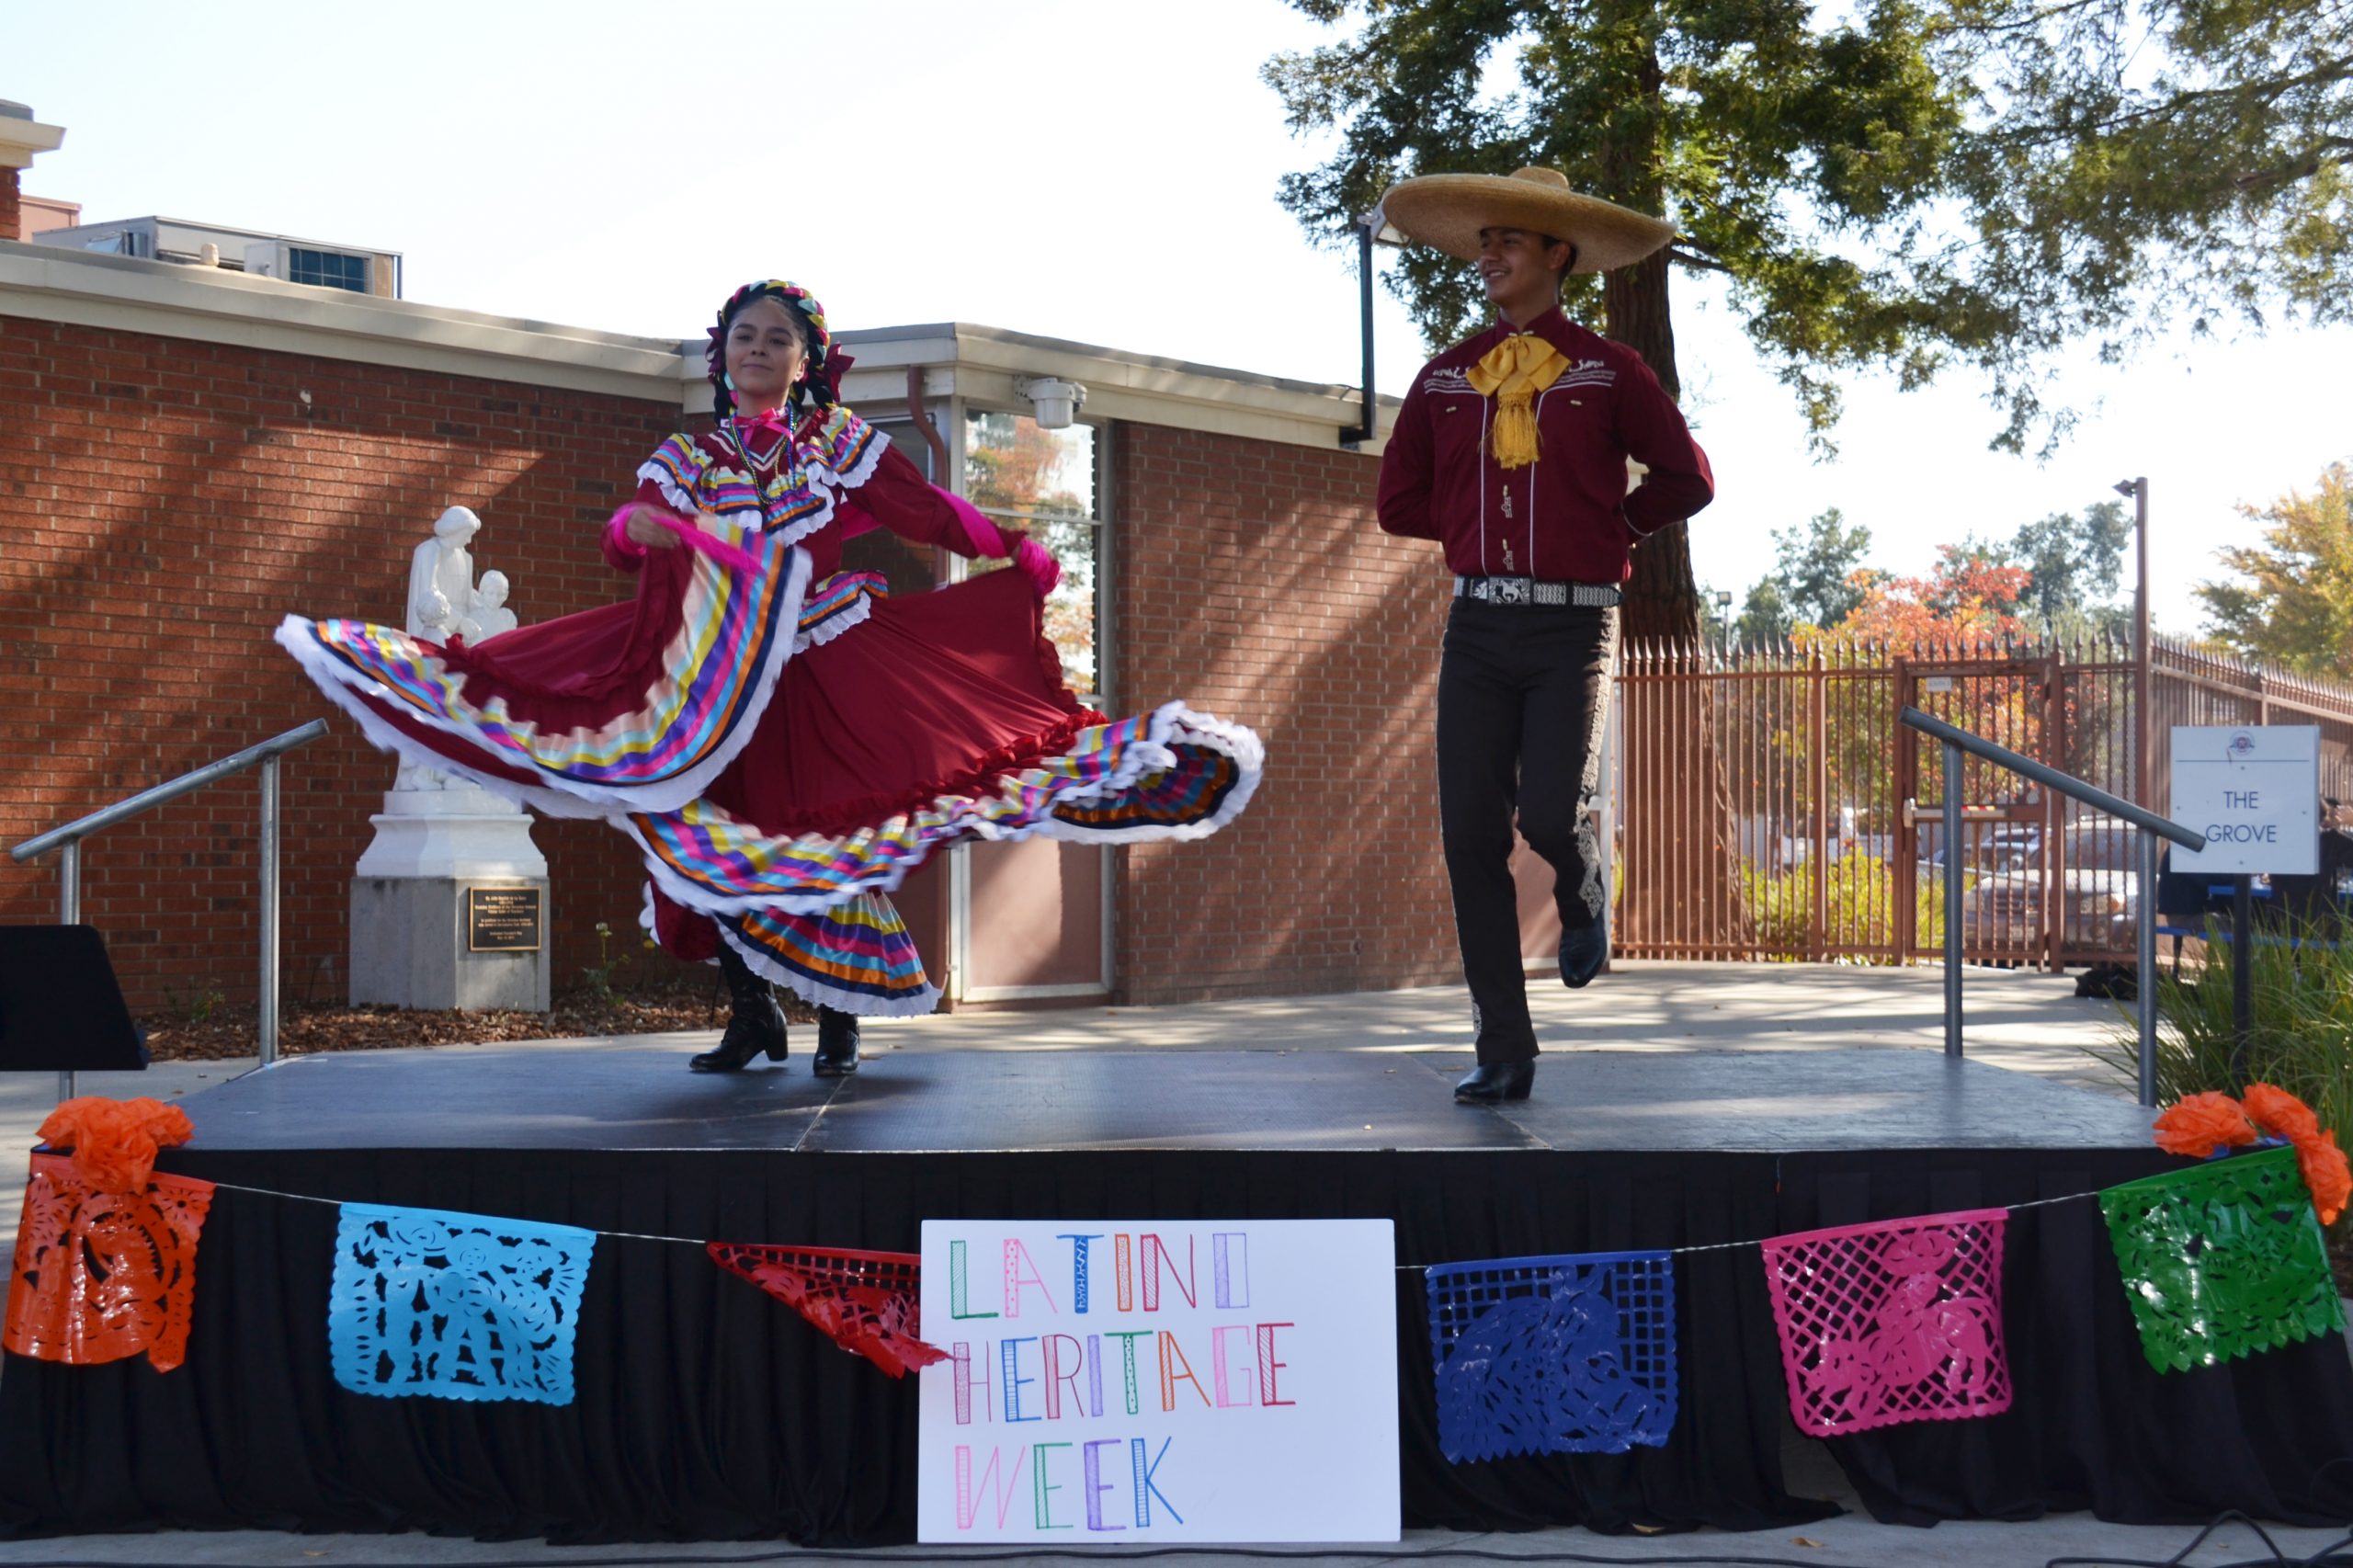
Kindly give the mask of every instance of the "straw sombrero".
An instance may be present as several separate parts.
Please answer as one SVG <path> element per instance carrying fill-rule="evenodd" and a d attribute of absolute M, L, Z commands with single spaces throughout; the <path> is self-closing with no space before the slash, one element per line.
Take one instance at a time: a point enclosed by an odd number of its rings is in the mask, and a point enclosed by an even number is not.
<path fill-rule="evenodd" d="M 1638 261 L 1669 243 L 1675 236 L 1674 225 L 1603 199 L 1574 192 L 1563 174 L 1549 168 L 1524 167 L 1508 176 L 1444 173 L 1411 178 L 1393 185 L 1382 198 L 1376 215 L 1409 239 L 1469 261 L 1479 257 L 1481 228 L 1508 226 L 1569 242 L 1577 251 L 1572 272 L 1602 272 Z"/>

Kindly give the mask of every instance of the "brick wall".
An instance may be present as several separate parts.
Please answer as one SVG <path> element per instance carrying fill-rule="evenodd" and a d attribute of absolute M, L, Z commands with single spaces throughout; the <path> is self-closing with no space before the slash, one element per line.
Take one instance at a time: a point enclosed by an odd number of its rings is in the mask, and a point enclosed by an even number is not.
<path fill-rule="evenodd" d="M 347 984 L 347 884 L 394 767 L 318 696 L 268 635 L 287 611 L 400 619 L 411 551 L 445 505 L 466 504 L 483 517 L 475 563 L 507 572 L 527 620 L 608 602 L 624 590 L 597 556 L 593 533 L 676 413 L 656 403 L 13 319 L 0 322 L 0 699 L 9 716 L 0 789 L 0 842 L 13 842 L 317 715 L 330 716 L 331 737 L 290 756 L 283 772 L 285 974 L 293 999 L 339 999 Z M 1249 812 L 1212 840 L 1126 851 L 1117 888 L 1118 961 L 1126 995 L 1136 1001 L 1393 987 L 1453 978 L 1450 916 L 1435 831 L 1430 725 L 1444 589 L 1434 550 L 1381 536 L 1370 518 L 1375 460 L 1345 453 L 1125 424 L 1116 433 L 1118 691 L 1132 705 L 1175 697 L 1260 729 L 1271 750 L 1267 778 Z M 251 773 L 106 833 L 85 846 L 84 915 L 105 932 L 136 1006 L 251 996 L 255 979 L 256 778 Z M 667 962 L 634 948 L 641 871 L 622 837 L 598 824 L 534 821 L 554 882 L 553 975 L 560 988 L 597 956 L 593 925 L 608 921 L 644 968 Z M 0 860 L 0 922 L 55 919 L 55 858 L 28 869 Z"/>
<path fill-rule="evenodd" d="M 1378 460 L 1358 455 L 1125 424 L 1114 437 L 1118 690 L 1123 708 L 1175 698 L 1257 729 L 1269 749 L 1267 777 L 1247 812 L 1206 842 L 1139 846 L 1123 852 L 1117 898 L 1118 963 L 1124 996 L 1136 1003 L 1388 988 L 1457 979 L 1450 907 L 1435 824 L 1434 699 L 1446 590 L 1435 547 L 1381 534 L 1371 515 Z"/>
<path fill-rule="evenodd" d="M 476 567 L 507 572 L 521 615 L 536 620 L 624 597 L 594 541 L 636 465 L 676 421 L 663 404 L 21 320 L 0 320 L 0 688 L 8 745 L 0 782 L 0 842 L 10 843 L 316 716 L 330 715 L 331 737 L 290 755 L 283 764 L 285 971 L 289 996 L 335 1000 L 346 994 L 347 882 L 394 768 L 312 688 L 269 633 L 287 611 L 400 621 L 411 551 L 446 505 L 464 504 L 483 516 Z M 250 773 L 105 833 L 85 846 L 84 916 L 104 932 L 136 1006 L 213 994 L 249 1001 L 256 982 L 256 777 Z M 633 949 L 642 874 L 624 838 L 601 824 L 534 822 L 554 882 L 553 979 L 562 988 L 596 957 L 595 922 L 608 920 Z M 0 922 L 55 920 L 55 858 L 27 869 L 0 858 Z"/>
<path fill-rule="evenodd" d="M 14 166 L 0 166 L 0 240 L 17 240 L 23 238 L 20 185 L 20 171 Z"/>

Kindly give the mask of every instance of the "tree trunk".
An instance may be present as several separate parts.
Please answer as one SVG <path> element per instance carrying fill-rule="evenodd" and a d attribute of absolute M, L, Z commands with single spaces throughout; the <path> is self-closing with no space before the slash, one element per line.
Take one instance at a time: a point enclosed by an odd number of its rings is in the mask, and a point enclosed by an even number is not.
<path fill-rule="evenodd" d="M 1686 525 L 1679 522 L 1665 527 L 1636 546 L 1620 622 L 1623 637 L 1685 643 L 1699 637 L 1701 618 Z M 1680 397 L 1669 297 L 1670 269 L 1664 249 L 1639 263 L 1603 275 L 1605 335 L 1638 352 L 1672 397 Z"/>
<path fill-rule="evenodd" d="M 1721 682 L 1705 682 L 1690 704 L 1662 700 L 1644 705 L 1653 713 L 1680 712 L 1691 725 L 1677 743 L 1630 746 L 1624 799 L 1625 881 L 1620 927 L 1645 944 L 1669 943 L 1677 956 L 1723 959 L 1749 957 L 1755 943 L 1722 742 Z M 1669 524 L 1634 546 L 1620 618 L 1620 639 L 1661 648 L 1695 651 L 1702 642 L 1702 619 L 1686 523 Z M 1672 398 L 1680 394 L 1669 298 L 1670 262 L 1665 248 L 1643 261 L 1602 275 L 1605 334 L 1639 353 Z M 1664 203 L 1655 142 L 1631 148 L 1621 143 L 1604 153 L 1613 198 L 1654 213 Z M 1653 52 L 1638 71 L 1656 124 L 1663 78 Z M 1648 661 L 1652 671 L 1691 669 L 1685 658 Z M 1675 766 L 1646 769 L 1634 766 L 1633 758 L 1674 757 Z M 1698 835 L 1699 844 L 1668 842 L 1688 834 Z M 1665 869 L 1672 865 L 1693 874 L 1679 878 Z"/>

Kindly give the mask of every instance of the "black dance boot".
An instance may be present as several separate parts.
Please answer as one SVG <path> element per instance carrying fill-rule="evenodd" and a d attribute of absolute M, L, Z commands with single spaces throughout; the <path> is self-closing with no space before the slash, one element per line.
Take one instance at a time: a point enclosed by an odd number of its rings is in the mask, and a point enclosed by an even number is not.
<path fill-rule="evenodd" d="M 1609 960 L 1609 941 L 1606 913 L 1588 926 L 1564 929 L 1559 949 L 1561 980 L 1568 988 L 1576 989 L 1584 988 L 1603 971 Z"/>
<path fill-rule="evenodd" d="M 764 1051 L 780 1064 L 788 1056 L 787 1023 L 768 983 L 752 971 L 742 955 L 722 941 L 718 957 L 733 1000 L 733 1013 L 720 1043 L 711 1051 L 690 1057 L 690 1070 L 704 1073 L 737 1072 Z"/>
<path fill-rule="evenodd" d="M 1456 1083 L 1453 1098 L 1459 1103 L 1481 1104 L 1527 1099 L 1531 1090 L 1535 1065 L 1533 1059 L 1516 1062 L 1481 1063 Z"/>
<path fill-rule="evenodd" d="M 842 1076 L 857 1073 L 859 1063 L 859 1023 L 856 1016 L 827 1007 L 819 1007 L 819 1038 L 812 1066 L 813 1075 L 823 1077 Z"/>

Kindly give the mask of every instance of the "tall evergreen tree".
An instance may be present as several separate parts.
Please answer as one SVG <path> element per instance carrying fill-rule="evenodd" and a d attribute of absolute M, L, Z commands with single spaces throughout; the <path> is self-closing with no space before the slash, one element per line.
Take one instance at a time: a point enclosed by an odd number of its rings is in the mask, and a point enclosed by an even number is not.
<path fill-rule="evenodd" d="M 1795 0 L 1290 0 L 1344 34 L 1326 47 L 1275 57 L 1265 69 L 1302 134 L 1340 133 L 1330 157 L 1283 180 L 1279 197 L 1313 235 L 1339 243 L 1397 177 L 1557 166 L 1581 189 L 1674 220 L 1683 237 L 1671 251 L 1581 285 L 1570 306 L 1640 352 L 1672 392 L 1679 389 L 1668 280 L 1674 267 L 1722 274 L 1750 338 L 1824 440 L 1837 419 L 1841 378 L 1878 368 L 1915 387 L 1958 358 L 1989 375 L 2007 449 L 2057 438 L 2068 418 L 2039 397 L 2049 351 L 2086 336 L 2113 358 L 2176 312 L 2205 326 L 2265 323 L 2282 309 L 2316 320 L 2353 320 L 2353 290 L 2341 286 L 2353 240 L 2353 10 L 2335 0 L 1862 0 L 1836 18 Z M 1684 530 L 1673 528 L 1639 548 L 1625 625 L 1631 635 L 1692 636 L 1699 619 Z M 1463 335 L 1483 311 L 1469 268 L 1415 247 L 1390 278 L 1433 347 Z"/>

